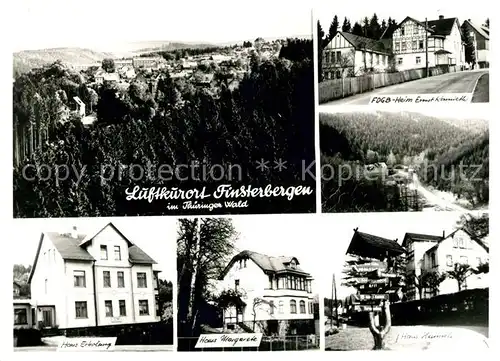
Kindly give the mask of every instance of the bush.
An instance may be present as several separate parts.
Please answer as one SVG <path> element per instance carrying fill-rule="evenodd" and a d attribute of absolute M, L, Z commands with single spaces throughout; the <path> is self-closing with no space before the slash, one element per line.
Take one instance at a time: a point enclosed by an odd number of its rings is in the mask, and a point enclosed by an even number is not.
<path fill-rule="evenodd" d="M 38 346 L 43 345 L 41 338 L 42 336 L 40 330 L 35 329 L 31 328 L 24 329 L 14 329 L 14 339 L 17 340 L 16 346 L 19 347 L 34 346 Z"/>

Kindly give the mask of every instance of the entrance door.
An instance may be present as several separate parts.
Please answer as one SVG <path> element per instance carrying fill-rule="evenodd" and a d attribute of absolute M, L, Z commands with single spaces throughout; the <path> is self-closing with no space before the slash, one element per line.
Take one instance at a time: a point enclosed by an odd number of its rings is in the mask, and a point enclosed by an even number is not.
<path fill-rule="evenodd" d="M 44 309 L 43 312 L 43 323 L 44 327 L 49 327 L 49 328 L 53 326 L 53 313 L 51 309 Z"/>

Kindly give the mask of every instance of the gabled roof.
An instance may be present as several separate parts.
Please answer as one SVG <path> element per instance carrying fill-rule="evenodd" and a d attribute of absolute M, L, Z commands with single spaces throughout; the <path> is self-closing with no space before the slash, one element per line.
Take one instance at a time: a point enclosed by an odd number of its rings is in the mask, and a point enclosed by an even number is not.
<path fill-rule="evenodd" d="M 408 241 L 427 242 L 437 242 L 441 241 L 444 237 L 442 236 L 430 235 L 426 234 L 412 233 L 406 233 L 403 240 L 402 247 L 407 247 L 408 245 Z"/>
<path fill-rule="evenodd" d="M 370 50 L 374 52 L 384 53 L 385 54 L 387 50 L 382 42 L 378 40 L 356 35 L 346 32 L 338 32 L 357 50 Z"/>
<path fill-rule="evenodd" d="M 392 240 L 385 238 L 361 232 L 355 229 L 351 242 L 346 253 L 358 256 L 380 259 L 388 258 L 386 256 L 399 256 L 407 251 L 397 243 L 397 240 Z"/>
<path fill-rule="evenodd" d="M 432 30 L 435 35 L 439 35 L 446 36 L 450 35 L 454 25 L 456 22 L 459 29 L 460 31 L 460 27 L 457 17 L 452 17 L 454 18 L 448 18 L 433 20 L 427 22 L 428 27 Z"/>
<path fill-rule="evenodd" d="M 287 257 L 283 256 L 277 257 L 270 256 L 247 250 L 244 250 L 233 257 L 220 275 L 219 279 L 222 280 L 234 264 L 241 259 L 250 259 L 267 274 L 286 273 L 294 273 L 309 277 L 310 277 L 310 274 L 304 271 L 298 266 L 299 264 L 298 259 L 294 257 Z M 293 268 L 288 265 L 294 259 L 298 267 Z"/>
<path fill-rule="evenodd" d="M 478 26 L 473 23 L 469 20 L 465 20 L 464 23 L 468 25 L 475 30 L 475 31 L 486 39 L 489 40 L 489 29 L 486 27 L 482 26 Z"/>
<path fill-rule="evenodd" d="M 89 237 L 81 234 L 75 238 L 68 234 L 63 234 L 55 232 L 44 232 L 41 235 L 32 269 L 27 283 L 30 283 L 33 275 L 35 271 L 41 248 L 43 242 L 46 236 L 52 243 L 64 260 L 91 262 L 96 260 L 86 249 L 89 243 L 107 227 L 112 227 L 127 243 L 129 247 L 129 262 L 133 264 L 157 264 L 154 260 L 141 249 L 128 240 L 111 222 L 107 224 L 96 233 Z"/>

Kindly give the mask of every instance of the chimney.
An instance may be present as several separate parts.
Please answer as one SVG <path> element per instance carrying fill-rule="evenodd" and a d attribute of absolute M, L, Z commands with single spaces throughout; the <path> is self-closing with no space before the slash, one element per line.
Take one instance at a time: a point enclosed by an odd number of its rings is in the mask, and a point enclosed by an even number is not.
<path fill-rule="evenodd" d="M 439 20 L 443 20 L 444 18 L 444 16 L 443 15 L 439 15 Z"/>
<path fill-rule="evenodd" d="M 73 226 L 71 232 L 71 237 L 77 239 L 75 238 L 79 238 L 78 237 L 77 227 L 75 226 Z"/>
<path fill-rule="evenodd" d="M 443 230 L 442 234 L 442 238 L 445 238 L 445 230 Z"/>

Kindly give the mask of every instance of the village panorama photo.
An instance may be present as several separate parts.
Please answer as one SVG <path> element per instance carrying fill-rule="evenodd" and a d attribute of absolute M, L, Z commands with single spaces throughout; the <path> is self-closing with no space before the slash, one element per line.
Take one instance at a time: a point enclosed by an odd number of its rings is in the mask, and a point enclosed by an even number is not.
<path fill-rule="evenodd" d="M 315 213 L 315 119 L 312 15 L 310 10 L 296 9 L 285 11 L 279 6 L 264 4 L 265 12 L 255 2 L 227 8 L 224 4 L 197 4 L 197 13 L 210 15 L 202 17 L 194 16 L 189 3 L 170 4 L 160 0 L 144 0 L 140 6 L 152 10 L 148 16 L 138 17 L 134 7 L 123 6 L 122 2 L 108 1 L 110 17 L 106 11 L 95 12 L 96 8 L 102 9 L 101 2 L 79 9 L 76 16 L 71 3 L 25 9 L 17 15 L 39 30 L 26 37 L 16 37 L 13 58 L 13 213 L 15 218 L 226 214 Z M 256 191 L 220 197 L 215 193 L 222 184 L 236 191 L 250 187 Z M 67 22 L 56 29 L 48 28 L 46 14 L 51 12 Z M 87 27 L 73 27 L 76 22 L 93 19 L 92 30 L 100 35 L 91 36 Z M 307 189 L 299 196 L 289 199 L 279 190 Z M 67 38 L 60 28 L 71 28 L 71 37 Z"/>

